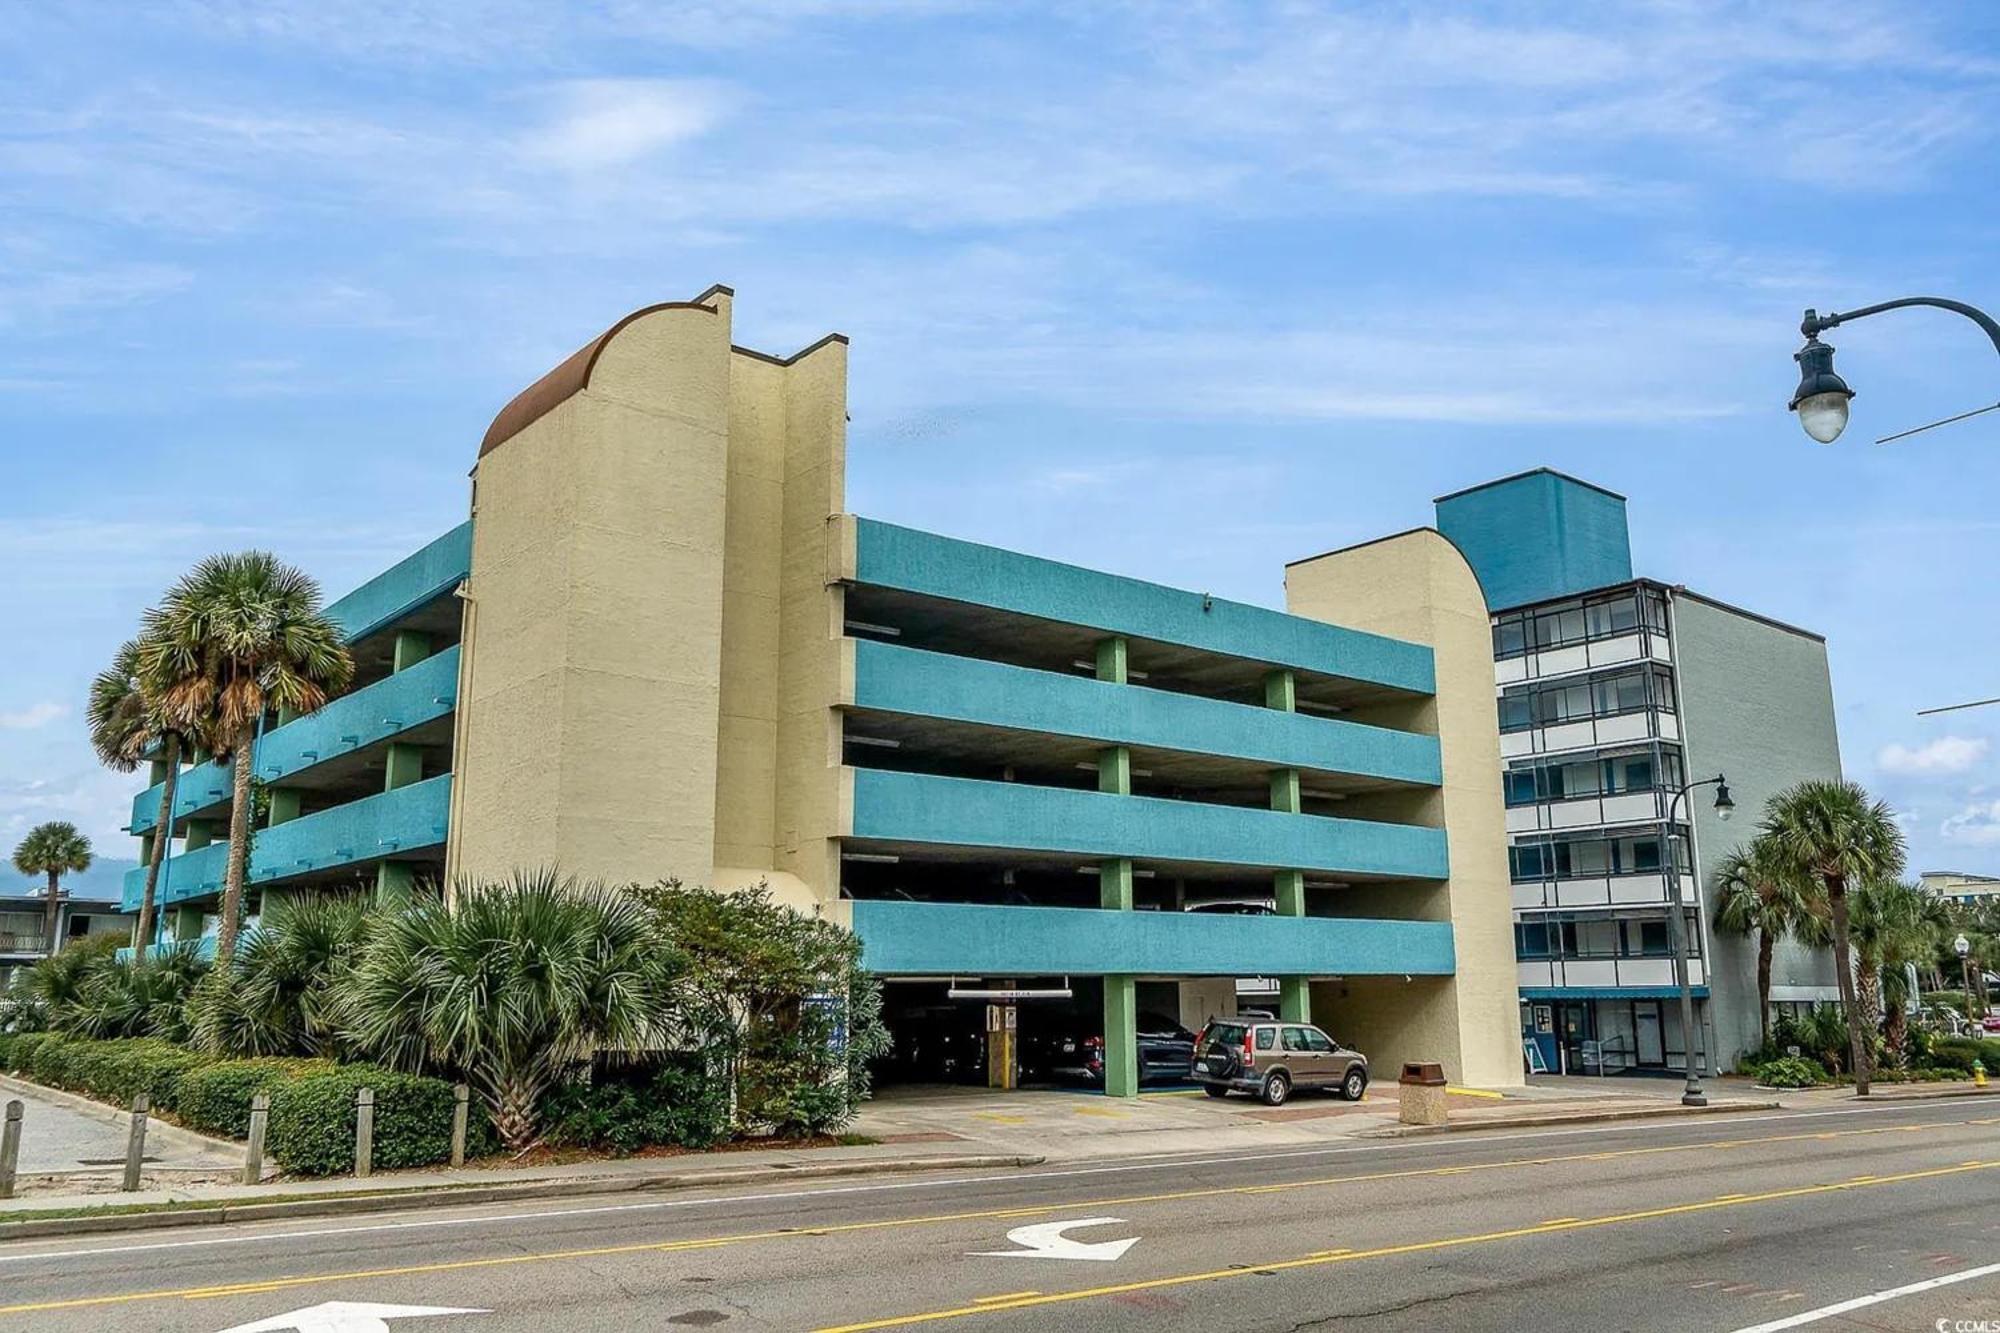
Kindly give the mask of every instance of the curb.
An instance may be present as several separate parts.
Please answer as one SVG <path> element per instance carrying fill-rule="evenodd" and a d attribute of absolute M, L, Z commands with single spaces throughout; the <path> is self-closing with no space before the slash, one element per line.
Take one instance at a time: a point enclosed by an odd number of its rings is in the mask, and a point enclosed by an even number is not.
<path fill-rule="evenodd" d="M 265 1203 L 249 1202 L 212 1207 L 162 1205 L 159 1211 L 37 1220 L 17 1223 L 0 1222 L 0 1245 L 17 1239 L 230 1224 L 251 1221 L 304 1218 L 524 1200 L 694 1189 L 753 1182 L 1039 1165 L 1046 1160 L 1043 1156 L 1009 1154 L 890 1159 L 841 1163 L 767 1166 L 694 1173 L 661 1173 L 620 1177 L 582 1176 L 489 1185 L 424 1186 L 331 1195 L 321 1198 Z"/>
<path fill-rule="evenodd" d="M 2000 1095 L 2000 1085 L 1990 1085 L 1983 1088 L 1966 1084 L 1961 1086 L 1939 1089 L 1929 1089 L 1912 1092 L 1886 1094 L 1875 1090 L 1866 1098 L 1851 1094 L 1844 1100 L 1876 1103 L 1929 1101 L 1969 1097 L 1983 1097 Z"/>
<path fill-rule="evenodd" d="M 1665 1106 L 1558 1116 L 1539 1116 L 1527 1115 L 1425 1126 L 1393 1125 L 1358 1136 L 1372 1138 L 1397 1138 L 1496 1129 L 1541 1128 L 1566 1125 L 1725 1114 L 1783 1109 L 1778 1101 L 1732 1101 L 1699 1107 Z"/>

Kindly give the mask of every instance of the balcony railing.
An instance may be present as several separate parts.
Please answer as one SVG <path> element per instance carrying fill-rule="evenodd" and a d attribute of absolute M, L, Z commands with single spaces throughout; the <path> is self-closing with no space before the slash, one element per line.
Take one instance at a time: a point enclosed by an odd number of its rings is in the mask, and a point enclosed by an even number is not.
<path fill-rule="evenodd" d="M 450 713 L 455 708 L 460 648 L 454 645 L 410 667 L 332 701 L 320 710 L 268 731 L 255 745 L 254 771 L 259 780 L 272 784 L 331 759 L 386 741 Z M 231 801 L 231 766 L 206 762 L 183 772 L 175 788 L 175 820 L 218 809 Z M 155 828 L 161 791 L 158 784 L 133 798 L 130 828 L 136 834 Z"/>
<path fill-rule="evenodd" d="M 886 841 L 1277 868 L 1300 868 L 1380 877 L 1442 879 L 1449 874 L 1445 832 L 1437 828 L 1287 813 L 1174 800 L 850 767 L 851 837 Z"/>
<path fill-rule="evenodd" d="M 981 975 L 1114 974 L 1228 976 L 1281 975 L 1449 975 L 1456 966 L 1450 923 L 1353 918 L 1235 916 L 1200 913 L 994 906 L 863 900 L 853 902 L 854 928 L 863 943 L 863 963 L 876 972 L 909 975 Z"/>
<path fill-rule="evenodd" d="M 256 831 L 248 877 L 250 884 L 259 885 L 425 851 L 441 846 L 445 840 L 452 775 L 445 774 Z M 222 890 L 229 846 L 222 841 L 169 858 L 162 868 L 158 896 L 161 906 L 209 896 Z M 126 872 L 123 883 L 123 910 L 136 910 L 143 893 L 145 866 Z"/>
<path fill-rule="evenodd" d="M 1162 750 L 1240 758 L 1259 764 L 1431 785 L 1441 782 L 1440 744 L 1433 736 L 1125 684 L 1118 684 L 871 641 L 852 640 L 855 665 L 853 702 L 857 707 Z"/>
<path fill-rule="evenodd" d="M 0 932 L 0 954 L 27 954 L 40 955 L 46 951 L 46 937 L 39 934 L 21 934 Z"/>

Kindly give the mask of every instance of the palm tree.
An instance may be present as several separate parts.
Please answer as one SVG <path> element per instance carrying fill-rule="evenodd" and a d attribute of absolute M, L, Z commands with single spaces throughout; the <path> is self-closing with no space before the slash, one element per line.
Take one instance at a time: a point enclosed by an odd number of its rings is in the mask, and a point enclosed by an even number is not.
<path fill-rule="evenodd" d="M 264 551 L 208 557 L 169 590 L 161 606 L 147 613 L 139 651 L 140 676 L 151 686 L 158 686 L 164 715 L 174 724 L 208 738 L 216 755 L 233 759 L 233 791 L 228 854 L 216 954 L 218 965 L 226 965 L 234 953 L 240 922 L 249 846 L 255 740 L 267 711 L 276 708 L 309 714 L 347 686 L 354 668 L 339 628 L 322 613 L 320 589 L 312 578 Z"/>
<path fill-rule="evenodd" d="M 1867 883 L 1850 895 L 1850 936 L 1856 959 L 1857 987 L 1871 1031 L 1881 1025 L 1890 1048 L 1901 1066 L 1907 1037 L 1906 990 L 1902 966 L 1926 952 L 1932 936 L 1924 905 L 1924 895 L 1913 886 L 1892 880 Z"/>
<path fill-rule="evenodd" d="M 516 1151 L 533 1145 L 540 1130 L 540 1108 L 548 1092 L 600 1048 L 658 1049 L 674 1038 L 679 954 L 660 938 L 652 912 L 636 896 L 540 871 L 497 882 L 468 882 L 455 885 L 450 905 L 432 897 L 381 921 L 342 989 L 346 1032 L 360 1051 L 399 1069 L 435 1068 L 456 1073 L 478 1091 L 504 1144 Z"/>
<path fill-rule="evenodd" d="M 132 772 L 157 748 L 166 771 L 135 932 L 135 947 L 143 951 L 152 939 L 157 884 L 166 848 L 172 837 L 174 799 L 182 753 L 196 744 L 196 738 L 171 722 L 163 706 L 162 691 L 150 685 L 140 674 L 141 646 L 136 639 L 122 645 L 111 664 L 92 681 L 86 713 L 93 747 L 101 762 L 119 772 Z"/>
<path fill-rule="evenodd" d="M 1807 884 L 1781 861 L 1770 838 L 1761 835 L 1729 853 L 1718 866 L 1714 875 L 1715 925 L 1719 930 L 1738 935 L 1756 934 L 1758 943 L 1757 982 L 1759 999 L 1760 1045 L 1769 1041 L 1770 994 L 1774 949 L 1777 940 L 1795 935 L 1811 940 L 1817 933 Z"/>
<path fill-rule="evenodd" d="M 86 871 L 93 859 L 90 841 L 74 824 L 66 821 L 49 821 L 32 828 L 18 845 L 13 854 L 13 865 L 23 876 L 45 876 L 45 947 L 50 956 L 60 952 L 60 942 L 57 938 L 61 875 Z"/>
<path fill-rule="evenodd" d="M 1776 858 L 1793 873 L 1820 886 L 1832 928 L 1836 977 L 1848 1029 L 1850 1058 L 1858 1095 L 1867 1096 L 1870 1089 L 1866 1032 L 1855 989 L 1847 892 L 1849 885 L 1896 877 L 1904 869 L 1905 849 L 1903 833 L 1885 804 L 1872 800 L 1862 786 L 1848 781 L 1806 780 L 1770 800 L 1761 835 L 1771 838 Z"/>

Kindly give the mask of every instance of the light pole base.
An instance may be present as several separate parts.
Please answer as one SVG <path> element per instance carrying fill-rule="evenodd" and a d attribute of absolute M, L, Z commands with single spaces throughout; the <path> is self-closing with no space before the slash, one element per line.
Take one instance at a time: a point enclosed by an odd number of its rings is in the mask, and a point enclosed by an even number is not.
<path fill-rule="evenodd" d="M 1688 1107 L 1704 1107 L 1708 1104 L 1705 1094 L 1697 1088 L 1691 1087 L 1684 1091 L 1681 1101 L 1682 1105 Z"/>

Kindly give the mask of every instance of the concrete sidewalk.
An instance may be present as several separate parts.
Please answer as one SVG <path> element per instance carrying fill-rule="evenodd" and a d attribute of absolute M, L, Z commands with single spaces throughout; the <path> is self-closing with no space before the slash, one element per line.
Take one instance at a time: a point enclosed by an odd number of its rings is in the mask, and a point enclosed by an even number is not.
<path fill-rule="evenodd" d="M 51 1179 L 73 1179 L 79 1182 L 115 1181 L 122 1173 L 129 1132 L 129 1113 L 77 1095 L 0 1075 L 0 1101 L 20 1100 L 24 1105 L 18 1183 L 23 1192 Z M 154 1119 L 149 1124 L 143 1161 L 148 1172 L 208 1177 L 242 1165 L 242 1146 L 189 1131 Z"/>

